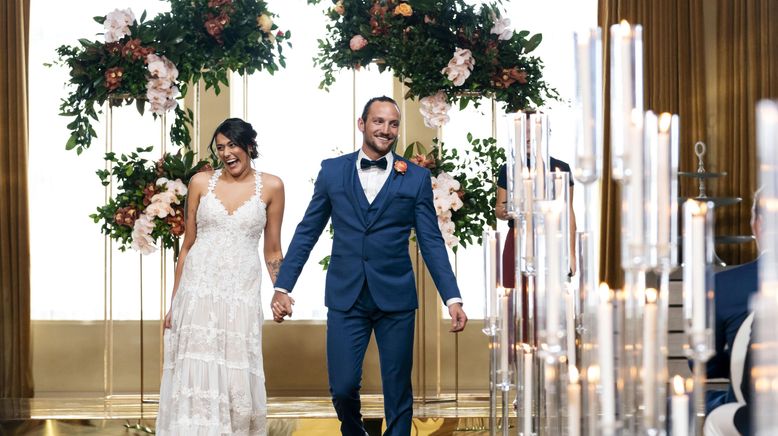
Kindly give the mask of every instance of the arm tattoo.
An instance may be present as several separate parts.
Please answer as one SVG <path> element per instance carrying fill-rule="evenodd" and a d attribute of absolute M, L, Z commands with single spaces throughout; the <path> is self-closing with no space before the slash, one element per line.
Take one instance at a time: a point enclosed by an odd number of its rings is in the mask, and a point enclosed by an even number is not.
<path fill-rule="evenodd" d="M 266 260 L 266 265 L 268 269 L 269 274 L 273 283 L 275 283 L 280 269 L 280 267 L 283 261 L 283 257 L 274 259 Z"/>

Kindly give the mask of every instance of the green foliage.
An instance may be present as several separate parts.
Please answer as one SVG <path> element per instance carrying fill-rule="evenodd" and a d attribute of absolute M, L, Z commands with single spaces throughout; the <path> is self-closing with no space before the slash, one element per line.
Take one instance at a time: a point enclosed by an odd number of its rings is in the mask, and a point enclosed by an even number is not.
<path fill-rule="evenodd" d="M 123 154 L 117 157 L 115 153 L 106 153 L 104 158 L 107 163 L 108 169 L 95 171 L 103 186 L 113 185 L 117 194 L 105 205 L 97 208 L 96 213 L 89 215 L 95 223 L 101 223 L 101 232 L 117 242 L 119 250 L 124 251 L 131 247 L 133 227 L 116 222 L 115 217 L 121 208 L 134 208 L 139 215 L 145 209 L 144 198 L 144 190 L 150 183 L 155 185 L 158 178 L 163 177 L 169 180 L 179 180 L 188 185 L 190 178 L 210 164 L 206 161 L 195 161 L 194 152 L 188 151 L 173 155 L 167 154 L 157 161 L 150 161 L 140 155 L 153 151 L 153 145 L 146 148 L 141 147 L 128 154 Z M 178 237 L 171 233 L 171 225 L 163 219 L 155 219 L 155 227 L 151 235 L 155 241 L 160 241 L 165 248 L 178 249 Z M 185 197 L 180 204 L 181 209 L 185 203 Z"/>
<path fill-rule="evenodd" d="M 455 225 L 454 234 L 462 247 L 483 243 L 483 233 L 485 229 L 497 225 L 494 209 L 496 198 L 496 176 L 500 167 L 506 160 L 504 148 L 498 147 L 495 138 L 478 139 L 467 133 L 468 146 L 464 154 L 460 154 L 457 149 L 448 149 L 435 138 L 431 150 L 418 142 L 409 145 L 404 152 L 405 157 L 426 166 L 435 178 L 444 171 L 459 182 L 461 190 L 464 194 L 462 198 L 463 206 L 452 213 L 451 219 Z M 452 248 L 456 252 L 457 246 Z"/>
<path fill-rule="evenodd" d="M 174 63 L 179 73 L 177 83 L 181 100 L 187 94 L 188 84 L 201 79 L 218 94 L 221 84 L 228 84 L 229 71 L 249 74 L 264 70 L 272 74 L 286 65 L 282 47 L 289 44 L 290 32 L 279 30 L 275 23 L 267 33 L 260 28 L 258 18 L 262 14 L 273 17 L 263 0 L 234 0 L 222 5 L 209 6 L 209 0 L 166 0 L 171 2 L 171 11 L 145 21 L 146 12 L 130 27 L 130 34 L 114 44 L 106 44 L 102 38 L 98 40 L 80 39 L 76 46 L 63 45 L 57 49 L 58 63 L 70 69 L 70 92 L 61 102 L 60 115 L 74 118 L 67 126 L 71 133 L 66 143 L 66 150 L 74 149 L 79 154 L 89 147 L 97 135 L 91 121 L 97 121 L 103 105 L 108 102 L 115 107 L 134 103 L 140 114 L 144 113 L 149 74 L 143 57 L 134 57 L 129 53 L 123 54 L 121 49 L 128 41 L 136 39 L 151 53 L 164 56 Z M 189 127 L 192 123 L 192 113 L 179 106 L 175 108 L 170 138 L 173 144 L 188 147 L 190 140 Z M 207 33 L 204 22 L 223 12 L 230 18 L 218 38 Z M 121 83 L 116 89 L 109 89 L 105 76 L 108 68 L 120 67 L 123 71 Z M 93 17 L 101 25 L 106 17 Z"/>
<path fill-rule="evenodd" d="M 334 72 L 343 68 L 358 68 L 374 63 L 380 71 L 389 70 L 409 88 L 405 98 L 424 97 L 444 90 L 450 103 L 458 103 L 462 109 L 472 102 L 477 106 L 480 96 L 490 96 L 503 103 L 507 111 L 513 112 L 532 106 L 542 106 L 547 98 L 557 98 L 557 92 L 546 85 L 542 73 L 543 65 L 541 59 L 530 54 L 541 43 L 541 34 L 531 35 L 526 31 L 514 32 L 507 41 L 490 32 L 500 15 L 499 2 L 473 6 L 462 0 L 418 0 L 410 2 L 399 2 L 395 0 L 331 0 L 335 5 L 325 13 L 332 20 L 327 26 L 327 37 L 318 41 L 319 52 L 314 61 L 325 72 L 320 88 L 327 89 L 335 82 Z M 448 65 L 457 47 L 471 50 L 475 63 L 470 76 L 462 86 L 456 86 L 440 71 Z M 349 43 L 355 35 L 360 35 L 369 41 L 365 47 L 356 51 L 351 50 Z M 408 17 L 393 12 L 399 4 L 411 5 L 413 13 Z M 508 70 L 523 76 L 521 80 L 501 80 Z"/>

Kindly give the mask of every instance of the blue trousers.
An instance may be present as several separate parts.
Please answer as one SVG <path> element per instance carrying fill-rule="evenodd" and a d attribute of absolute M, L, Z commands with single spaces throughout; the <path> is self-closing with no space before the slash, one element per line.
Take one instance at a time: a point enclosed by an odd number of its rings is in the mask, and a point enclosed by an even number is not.
<path fill-rule="evenodd" d="M 411 378 L 415 316 L 415 310 L 399 312 L 383 312 L 376 305 L 366 284 L 353 307 L 346 311 L 329 309 L 327 321 L 327 359 L 330 390 L 334 407 L 341 422 L 341 434 L 347 436 L 362 436 L 366 434 L 362 421 L 360 395 L 363 361 L 371 334 L 375 332 L 381 371 L 387 429 L 384 436 L 405 436 L 410 434 L 411 428 L 413 400 Z"/>

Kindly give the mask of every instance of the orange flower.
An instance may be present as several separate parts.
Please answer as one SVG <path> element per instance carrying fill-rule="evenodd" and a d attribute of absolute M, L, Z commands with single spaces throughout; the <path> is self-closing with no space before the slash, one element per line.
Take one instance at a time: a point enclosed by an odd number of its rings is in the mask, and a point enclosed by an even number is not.
<path fill-rule="evenodd" d="M 136 38 L 137 39 L 131 39 L 127 41 L 122 49 L 122 56 L 126 57 L 133 54 L 135 52 L 140 48 L 141 44 L 141 40 Z"/>
<path fill-rule="evenodd" d="M 143 191 L 144 196 L 143 201 L 144 206 L 148 206 L 151 202 L 151 198 L 157 193 L 156 186 L 154 183 L 151 183 L 147 184 Z"/>
<path fill-rule="evenodd" d="M 170 215 L 165 218 L 166 223 L 170 225 L 170 229 L 171 233 L 175 236 L 182 236 L 185 232 L 185 222 L 182 209 L 174 209 L 174 214 Z"/>
<path fill-rule="evenodd" d="M 122 81 L 123 75 L 123 68 L 119 67 L 113 67 L 106 70 L 105 75 L 105 85 L 110 92 L 120 87 Z"/>
<path fill-rule="evenodd" d="M 412 15 L 413 11 L 411 6 L 407 3 L 400 3 L 399 5 L 395 7 L 394 11 L 394 15 L 401 15 L 405 17 L 409 17 Z"/>
<path fill-rule="evenodd" d="M 401 160 L 396 160 L 393 166 L 395 171 L 396 172 L 400 174 L 405 174 L 407 170 L 407 163 Z"/>

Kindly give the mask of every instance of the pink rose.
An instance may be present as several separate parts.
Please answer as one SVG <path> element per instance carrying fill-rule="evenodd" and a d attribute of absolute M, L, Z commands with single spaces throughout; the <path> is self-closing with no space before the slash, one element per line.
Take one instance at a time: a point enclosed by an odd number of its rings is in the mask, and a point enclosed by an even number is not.
<path fill-rule="evenodd" d="M 368 43 L 368 42 L 363 36 L 359 35 L 354 35 L 350 41 L 349 45 L 351 50 L 354 51 L 358 51 L 365 47 Z"/>

